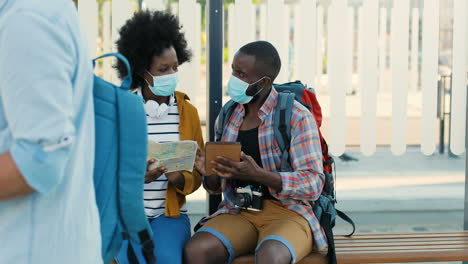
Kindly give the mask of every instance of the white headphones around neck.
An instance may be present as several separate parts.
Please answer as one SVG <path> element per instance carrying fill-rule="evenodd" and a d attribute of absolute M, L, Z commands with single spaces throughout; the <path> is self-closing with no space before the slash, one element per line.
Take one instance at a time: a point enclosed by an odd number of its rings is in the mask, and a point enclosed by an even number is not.
<path fill-rule="evenodd" d="M 169 107 L 170 106 L 171 106 L 175 103 L 175 99 L 174 95 L 171 95 L 169 101 L 169 105 L 165 104 L 167 103 L 160 104 L 157 102 L 153 100 L 149 100 L 144 103 L 144 107 L 145 111 L 149 116 L 153 118 L 160 119 L 168 115 Z M 141 96 L 141 89 L 140 88 L 138 92 Z"/>

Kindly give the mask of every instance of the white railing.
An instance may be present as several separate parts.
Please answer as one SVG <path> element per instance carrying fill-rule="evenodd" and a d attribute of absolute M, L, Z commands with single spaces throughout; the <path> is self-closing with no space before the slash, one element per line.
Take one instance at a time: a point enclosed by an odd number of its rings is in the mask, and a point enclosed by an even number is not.
<path fill-rule="evenodd" d="M 453 61 L 453 94 L 452 119 L 451 138 L 452 140 L 450 148 L 456 154 L 463 153 L 465 144 L 464 132 L 466 128 L 466 124 L 465 111 L 467 102 L 466 101 L 466 85 L 468 57 L 468 2 L 465 0 L 455 0 L 454 5 L 454 14 Z"/>
<path fill-rule="evenodd" d="M 365 155 L 374 154 L 379 144 L 389 144 L 393 153 L 397 155 L 405 153 L 408 145 L 420 145 L 422 153 L 429 155 L 435 152 L 438 141 L 437 109 L 438 91 L 439 20 L 439 16 L 447 16 L 447 12 L 441 13 L 442 0 L 421 0 L 422 6 L 414 5 L 413 1 L 407 0 L 380 1 L 376 0 L 266 0 L 254 5 L 251 0 L 237 0 L 225 10 L 227 26 L 226 38 L 228 60 L 224 66 L 226 80 L 230 73 L 230 62 L 236 50 L 245 43 L 259 39 L 268 40 L 276 46 L 282 58 L 283 67 L 277 82 L 299 79 L 317 89 L 325 117 L 324 128 L 332 153 L 340 156 L 349 145 L 358 145 Z M 449 15 L 453 17 L 453 45 L 451 118 L 450 137 L 450 150 L 455 154 L 462 154 L 464 149 L 466 93 L 468 60 L 468 0 L 452 0 L 453 6 Z M 179 0 L 179 4 L 171 5 L 172 12 L 178 15 L 186 33 L 188 43 L 194 54 L 192 62 L 181 67 L 179 90 L 186 92 L 199 109 L 206 109 L 206 78 L 204 60 L 205 43 L 202 25 L 202 7 L 194 0 Z M 98 6 L 94 0 L 79 0 L 79 12 L 88 38 L 92 56 L 113 50 L 118 30 L 137 8 L 136 1 L 118 0 L 105 2 L 102 8 L 102 14 L 98 14 Z M 167 7 L 165 0 L 145 0 L 142 7 L 161 10 Z M 102 72 L 106 78 L 111 78 L 111 62 L 104 62 Z M 101 17 L 102 33 L 98 37 L 98 17 Z M 199 110 L 203 120 L 205 111 Z"/>

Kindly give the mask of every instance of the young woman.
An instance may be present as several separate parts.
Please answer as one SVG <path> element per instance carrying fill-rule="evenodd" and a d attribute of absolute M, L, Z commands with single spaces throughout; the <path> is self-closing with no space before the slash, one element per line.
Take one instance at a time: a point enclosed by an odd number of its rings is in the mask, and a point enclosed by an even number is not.
<path fill-rule="evenodd" d="M 203 148 L 203 141 L 198 113 L 195 107 L 188 102 L 189 98 L 183 93 L 175 91 L 178 83 L 178 67 L 190 59 L 191 55 L 177 18 L 169 13 L 161 12 L 139 11 L 120 29 L 120 37 L 117 42 L 118 51 L 128 59 L 132 69 L 133 85 L 137 94 L 141 95 L 145 103 L 148 126 L 148 139 L 157 142 L 170 142 L 184 140 L 193 140 L 198 143 L 199 148 Z M 142 175 L 145 179 L 144 206 L 154 234 L 155 248 L 154 252 L 159 263 L 182 263 L 182 257 L 183 247 L 190 237 L 191 233 L 190 223 L 185 205 L 185 196 L 195 191 L 201 185 L 201 177 L 197 172 L 183 171 L 167 173 L 165 168 L 160 167 L 147 171 L 146 175 Z M 129 263 L 128 242 L 125 242 L 116 260 L 118 264 Z M 133 244 L 134 251 L 140 263 L 145 263 L 140 248 Z M 121 77 L 126 75 L 125 66 L 119 62 L 116 66 Z M 156 161 L 148 160 L 148 167 Z"/>

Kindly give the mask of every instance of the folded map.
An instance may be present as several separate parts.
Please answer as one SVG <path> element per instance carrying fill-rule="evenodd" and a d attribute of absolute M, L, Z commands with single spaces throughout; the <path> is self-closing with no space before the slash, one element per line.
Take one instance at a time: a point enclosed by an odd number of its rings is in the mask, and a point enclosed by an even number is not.
<path fill-rule="evenodd" d="M 192 171 L 194 166 L 195 159 L 198 146 L 195 141 L 182 141 L 162 143 L 157 143 L 150 140 L 148 143 L 148 158 L 153 158 L 157 160 L 148 168 L 151 170 L 160 167 L 165 167 L 168 171 L 166 172 L 183 171 Z"/>

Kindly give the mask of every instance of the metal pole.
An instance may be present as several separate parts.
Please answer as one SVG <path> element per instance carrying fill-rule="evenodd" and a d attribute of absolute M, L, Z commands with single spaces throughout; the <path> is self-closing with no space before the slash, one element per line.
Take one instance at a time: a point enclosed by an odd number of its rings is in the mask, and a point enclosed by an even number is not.
<path fill-rule="evenodd" d="M 207 53 L 208 61 L 208 74 L 207 78 L 208 86 L 208 95 L 207 102 L 209 102 L 207 108 L 207 118 L 208 116 L 207 125 L 208 137 L 210 141 L 214 141 L 214 123 L 222 106 L 222 80 L 223 46 L 223 0 L 208 0 L 207 3 L 206 10 L 208 13 L 206 16 L 207 20 L 208 34 L 208 55 Z M 221 200 L 221 195 L 208 195 L 209 204 L 208 209 L 210 215 L 216 211 Z"/>
<path fill-rule="evenodd" d="M 456 155 L 452 153 L 451 148 L 451 131 L 452 117 L 451 113 L 453 101 L 452 95 L 453 87 L 453 73 L 451 73 L 450 76 L 449 95 L 449 104 L 447 112 L 445 114 L 448 119 L 448 131 L 447 133 L 448 137 L 448 141 L 447 148 L 449 157 L 456 157 Z"/>
<path fill-rule="evenodd" d="M 466 111 L 466 116 L 465 137 L 465 188 L 464 207 L 464 230 L 468 230 L 468 91 L 467 92 Z M 464 261 L 463 264 L 468 264 L 468 261 Z M 468 90 L 468 86 L 467 85 L 467 90 Z"/>
<path fill-rule="evenodd" d="M 438 106 L 439 128 L 439 154 L 443 154 L 444 152 L 445 142 L 444 138 L 445 132 L 445 83 L 445 77 L 441 76 L 439 81 L 438 84 Z"/>
<path fill-rule="evenodd" d="M 468 230 L 468 152 L 467 154 L 468 146 L 468 93 L 467 91 L 466 111 L 466 117 L 465 146 L 465 187 L 464 208 L 464 230 Z M 468 91 L 468 87 L 467 85 L 467 89 Z"/>

